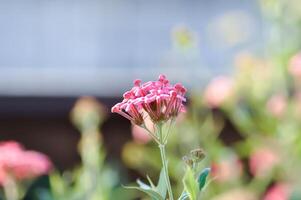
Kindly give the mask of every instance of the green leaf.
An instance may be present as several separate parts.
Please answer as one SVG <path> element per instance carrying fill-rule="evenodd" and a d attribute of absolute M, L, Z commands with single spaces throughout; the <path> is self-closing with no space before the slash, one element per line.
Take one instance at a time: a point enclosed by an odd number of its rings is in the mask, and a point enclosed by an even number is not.
<path fill-rule="evenodd" d="M 187 167 L 187 169 L 183 179 L 184 189 L 189 197 L 190 200 L 196 200 L 198 191 L 198 187 L 197 182 L 194 177 L 194 174 L 191 168 L 189 167 Z"/>
<path fill-rule="evenodd" d="M 143 182 L 139 179 L 136 180 L 138 181 L 136 181 L 140 188 L 148 190 L 148 189 L 152 189 L 150 186 Z"/>
<path fill-rule="evenodd" d="M 160 175 L 157 187 L 156 188 L 157 190 L 165 200 L 167 192 L 167 187 L 165 179 L 165 173 L 163 169 L 161 169 Z"/>
<path fill-rule="evenodd" d="M 198 178 L 199 190 L 202 190 L 204 187 L 206 183 L 207 178 L 211 170 L 210 168 L 205 168 L 201 173 Z"/>
<path fill-rule="evenodd" d="M 138 190 L 145 193 L 155 200 L 164 200 L 164 198 L 156 191 L 152 189 L 144 189 L 139 187 L 131 186 L 125 186 L 126 189 L 133 189 Z"/>
<path fill-rule="evenodd" d="M 147 178 L 152 188 L 155 189 L 156 188 L 150 177 L 147 175 Z"/>

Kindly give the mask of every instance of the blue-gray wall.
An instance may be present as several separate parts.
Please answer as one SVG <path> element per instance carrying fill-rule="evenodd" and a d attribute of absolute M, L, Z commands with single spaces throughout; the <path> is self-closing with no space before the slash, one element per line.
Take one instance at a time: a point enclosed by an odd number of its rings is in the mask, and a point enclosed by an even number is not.
<path fill-rule="evenodd" d="M 120 0 L 0 0 L 0 95 L 77 95 L 82 94 L 107 95 L 116 95 L 130 84 L 132 79 L 138 77 L 145 79 L 152 79 L 160 73 L 165 73 L 173 79 L 185 82 L 191 87 L 200 85 L 214 74 L 230 72 L 233 55 L 237 52 L 244 49 L 258 49 L 260 45 L 261 30 L 259 12 L 256 0 Z M 180 26 L 184 26 L 191 30 L 195 38 L 195 47 L 183 51 L 176 48 L 171 39 L 171 31 Z"/>

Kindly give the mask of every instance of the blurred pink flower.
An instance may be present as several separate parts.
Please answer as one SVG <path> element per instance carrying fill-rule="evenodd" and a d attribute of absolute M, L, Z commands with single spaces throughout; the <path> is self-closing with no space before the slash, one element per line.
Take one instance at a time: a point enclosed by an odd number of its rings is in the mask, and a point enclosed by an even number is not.
<path fill-rule="evenodd" d="M 278 183 L 275 185 L 267 191 L 266 195 L 265 195 L 263 200 L 289 200 L 290 192 L 289 187 L 287 185 L 279 183 Z"/>
<path fill-rule="evenodd" d="M 268 101 L 266 106 L 268 111 L 274 116 L 277 117 L 281 117 L 285 113 L 287 105 L 287 101 L 285 96 L 281 94 L 277 94 L 273 96 L 268 100 Z"/>
<path fill-rule="evenodd" d="M 132 128 L 132 136 L 135 142 L 142 144 L 144 144 L 148 143 L 151 139 L 151 137 L 150 137 L 145 129 L 137 125 L 134 125 L 133 123 Z"/>
<path fill-rule="evenodd" d="M 141 80 L 134 80 L 134 87 L 130 90 L 124 93 L 123 97 L 123 101 L 113 106 L 111 110 L 113 113 L 117 113 L 128 119 L 134 123 L 140 126 L 144 124 L 144 118 L 146 113 L 154 123 L 168 120 L 178 115 L 179 113 L 184 111 L 184 107 L 183 102 L 187 101 L 184 96 L 187 90 L 180 84 L 171 85 L 164 75 L 160 75 L 158 81 L 151 81 L 141 84 Z"/>
<path fill-rule="evenodd" d="M 13 177 L 18 180 L 31 179 L 44 174 L 47 174 L 50 169 L 51 169 L 52 165 L 48 157 L 38 152 L 32 151 L 28 151 L 24 150 L 22 146 L 18 143 L 13 141 L 8 141 L 6 142 L 1 142 L 0 145 L 0 183 L 2 184 L 5 182 L 8 175 Z"/>
<path fill-rule="evenodd" d="M 260 148 L 258 149 L 257 149 L 251 154 L 249 162 L 250 171 L 252 174 L 253 175 L 259 177 L 264 177 L 269 171 L 273 169 L 273 168 L 280 160 L 279 156 L 275 152 L 270 149 L 266 148 Z"/>
<path fill-rule="evenodd" d="M 298 53 L 294 55 L 290 60 L 289 65 L 289 69 L 288 69 L 291 74 L 295 77 L 297 78 L 301 78 L 301 53 Z"/>
<path fill-rule="evenodd" d="M 137 125 L 133 124 L 132 125 L 132 136 L 135 142 L 142 144 L 146 144 L 147 143 L 151 140 L 151 136 L 149 136 L 149 135 L 145 129 Z M 144 120 L 145 126 L 152 132 L 154 131 L 152 122 L 149 117 L 146 117 Z"/>
<path fill-rule="evenodd" d="M 218 107 L 232 94 L 233 90 L 233 80 L 229 77 L 224 76 L 220 76 L 215 78 L 210 82 L 205 90 L 204 95 L 204 100 L 208 107 L 212 108 L 216 108 Z"/>
<path fill-rule="evenodd" d="M 214 178 L 219 182 L 225 182 L 234 180 L 238 178 L 242 175 L 243 167 L 241 161 L 235 156 L 227 159 L 223 159 L 220 161 L 212 164 L 211 169 L 212 167 L 212 171 L 211 173 L 213 178 Z"/>

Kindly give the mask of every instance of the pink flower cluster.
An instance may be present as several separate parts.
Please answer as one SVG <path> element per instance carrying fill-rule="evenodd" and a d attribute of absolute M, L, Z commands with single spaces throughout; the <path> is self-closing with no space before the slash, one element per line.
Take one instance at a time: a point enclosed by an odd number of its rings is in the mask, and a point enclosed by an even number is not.
<path fill-rule="evenodd" d="M 141 80 L 134 80 L 134 87 L 130 90 L 124 93 L 123 97 L 123 101 L 119 103 L 112 107 L 112 112 L 117 113 L 130 120 L 135 124 L 140 125 L 144 124 L 144 118 L 147 116 L 144 114 L 148 114 L 151 120 L 155 123 L 166 121 L 178 115 L 179 112 L 184 111 L 184 106 L 183 104 L 186 100 L 184 96 L 187 90 L 179 83 L 171 85 L 164 75 L 160 75 L 158 81 L 151 81 L 141 84 Z"/>
<path fill-rule="evenodd" d="M 9 175 L 17 180 L 31 179 L 47 173 L 51 169 L 52 165 L 48 157 L 38 152 L 32 151 L 28 151 L 24 150 L 22 146 L 18 143 L 13 141 L 9 141 L 5 142 L 1 142 L 0 145 L 0 185 L 4 184 Z"/>

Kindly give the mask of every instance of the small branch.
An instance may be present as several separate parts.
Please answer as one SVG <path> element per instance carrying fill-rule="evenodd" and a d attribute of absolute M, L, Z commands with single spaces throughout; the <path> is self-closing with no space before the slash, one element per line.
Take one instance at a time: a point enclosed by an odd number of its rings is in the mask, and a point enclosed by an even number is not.
<path fill-rule="evenodd" d="M 160 144 L 159 138 L 156 136 L 143 124 L 143 125 L 140 126 L 140 127 L 145 129 L 152 138 L 159 144 Z"/>
<path fill-rule="evenodd" d="M 163 140 L 163 143 L 166 144 L 170 133 L 170 129 L 174 121 L 175 121 L 174 118 L 172 118 L 169 124 L 167 132 Z"/>
<path fill-rule="evenodd" d="M 156 127 L 159 129 L 157 129 L 160 142 L 159 145 L 160 151 L 162 162 L 165 178 L 165 180 L 167 187 L 168 192 L 169 200 L 173 200 L 173 197 L 171 185 L 169 177 L 167 161 L 165 149 L 165 144 L 163 140 L 162 125 L 163 124 L 160 124 Z"/>

